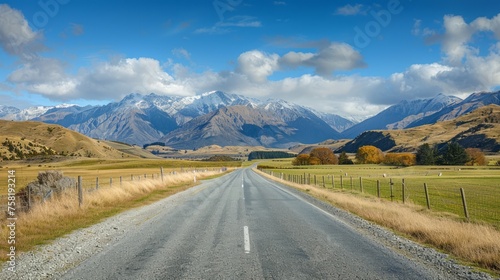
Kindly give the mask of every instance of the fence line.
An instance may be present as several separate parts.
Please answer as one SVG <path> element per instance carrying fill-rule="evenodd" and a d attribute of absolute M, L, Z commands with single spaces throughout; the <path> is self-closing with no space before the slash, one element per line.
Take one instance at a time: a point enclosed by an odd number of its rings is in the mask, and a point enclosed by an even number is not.
<path fill-rule="evenodd" d="M 82 176 L 77 176 L 74 188 L 78 196 L 78 200 L 80 207 L 84 202 L 84 194 L 95 191 L 100 189 L 113 187 L 113 185 L 121 187 L 124 182 L 138 182 L 146 180 L 160 180 L 163 182 L 166 177 L 171 175 L 193 173 L 193 182 L 196 182 L 196 174 L 211 171 L 217 171 L 222 172 L 227 171 L 227 168 L 203 168 L 189 169 L 183 168 L 169 172 L 164 172 L 163 166 L 158 171 L 158 173 L 140 174 L 134 174 L 118 176 L 92 176 L 88 175 Z M 18 190 L 15 195 L 16 199 L 16 210 L 21 211 L 29 211 L 32 206 L 36 203 L 42 203 L 51 198 L 53 194 L 53 190 L 52 189 L 43 195 L 43 197 L 37 201 L 29 191 L 22 191 L 27 184 L 23 186 L 18 185 Z M 0 195 L 0 212 L 6 212 L 8 195 Z M 113 180 L 113 178 L 117 179 L 118 181 Z M 120 182 L 117 185 L 116 182 Z"/>
<path fill-rule="evenodd" d="M 360 180 L 354 180 L 351 174 L 344 173 L 340 176 L 328 175 L 322 175 L 322 180 L 314 180 L 309 184 L 307 180 L 311 175 L 306 173 L 298 175 L 292 174 L 280 173 L 266 169 L 260 168 L 258 169 L 270 175 L 293 183 L 311 185 L 328 189 L 333 189 L 341 191 L 347 191 L 367 194 L 398 203 L 411 203 L 423 206 L 435 211 L 450 213 L 466 220 L 471 220 L 487 222 L 496 226 L 500 226 L 500 214 L 498 210 L 500 201 L 500 190 L 491 192 L 479 190 L 480 185 L 468 185 L 452 187 L 437 187 L 424 182 L 420 179 L 414 181 L 404 178 L 399 178 L 395 179 L 386 177 L 383 178 L 355 176 Z"/>

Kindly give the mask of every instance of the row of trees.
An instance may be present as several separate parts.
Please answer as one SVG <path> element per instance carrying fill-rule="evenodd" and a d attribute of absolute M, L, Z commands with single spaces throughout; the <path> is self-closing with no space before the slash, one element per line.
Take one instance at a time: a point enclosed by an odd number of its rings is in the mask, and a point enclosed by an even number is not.
<path fill-rule="evenodd" d="M 448 143 L 442 150 L 438 150 L 436 146 L 432 146 L 426 143 L 420 146 L 417 151 L 416 156 L 416 163 L 420 165 L 486 165 L 487 163 L 484 154 L 480 149 L 476 148 L 469 148 L 465 149 L 457 143 Z"/>
<path fill-rule="evenodd" d="M 360 147 L 355 155 L 356 163 L 361 164 L 384 164 L 402 166 L 411 166 L 416 164 L 421 165 L 486 165 L 486 160 L 484 154 L 478 148 L 471 148 L 465 149 L 457 143 L 448 143 L 445 147 L 439 150 L 434 146 L 427 144 L 420 146 L 416 154 L 410 153 L 388 153 L 384 154 L 381 150 L 374 146 L 369 145 Z M 293 160 L 292 164 L 297 166 L 300 165 L 314 165 L 337 164 L 353 164 L 353 162 L 344 151 L 337 157 L 330 148 L 323 147 L 314 149 L 308 154 L 300 154 Z"/>

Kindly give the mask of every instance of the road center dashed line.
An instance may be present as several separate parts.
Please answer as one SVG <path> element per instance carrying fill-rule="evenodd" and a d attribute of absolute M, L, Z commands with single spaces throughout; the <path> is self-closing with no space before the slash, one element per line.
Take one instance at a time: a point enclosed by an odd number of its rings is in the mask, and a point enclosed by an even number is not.
<path fill-rule="evenodd" d="M 248 226 L 244 226 L 244 245 L 245 253 L 250 253 L 250 242 L 249 235 Z"/>

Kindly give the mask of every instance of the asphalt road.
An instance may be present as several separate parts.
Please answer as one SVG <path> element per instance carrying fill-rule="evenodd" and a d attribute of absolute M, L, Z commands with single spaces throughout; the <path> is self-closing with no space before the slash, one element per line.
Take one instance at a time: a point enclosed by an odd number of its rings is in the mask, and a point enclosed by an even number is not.
<path fill-rule="evenodd" d="M 157 213 L 136 224 L 122 239 L 86 261 L 65 275 L 65 279 L 296 279 L 434 279 L 442 278 L 436 272 L 395 252 L 358 232 L 346 223 L 295 195 L 285 187 L 262 177 L 247 168 L 239 170 L 219 178 L 203 182 L 177 207 Z"/>

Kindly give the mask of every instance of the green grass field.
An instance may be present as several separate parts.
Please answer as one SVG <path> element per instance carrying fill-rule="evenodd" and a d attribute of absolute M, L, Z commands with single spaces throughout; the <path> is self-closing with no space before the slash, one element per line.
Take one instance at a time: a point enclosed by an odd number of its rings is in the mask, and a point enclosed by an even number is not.
<path fill-rule="evenodd" d="M 470 221 L 485 222 L 500 229 L 500 167 L 496 166 L 473 167 L 459 166 L 416 166 L 404 168 L 380 165 L 343 165 L 321 166 L 292 166 L 290 158 L 282 160 L 272 160 L 261 162 L 260 166 L 268 166 L 267 171 L 272 171 L 275 176 L 290 180 L 298 180 L 313 185 L 323 186 L 323 180 L 326 188 L 347 191 L 352 191 L 378 197 L 377 180 L 380 185 L 380 197 L 398 203 L 403 203 L 403 179 L 405 184 L 404 203 L 412 203 L 428 207 L 423 183 L 427 184 L 431 210 L 459 219 L 464 219 L 465 215 L 460 188 L 464 190 Z M 391 179 L 393 184 L 391 189 Z"/>

